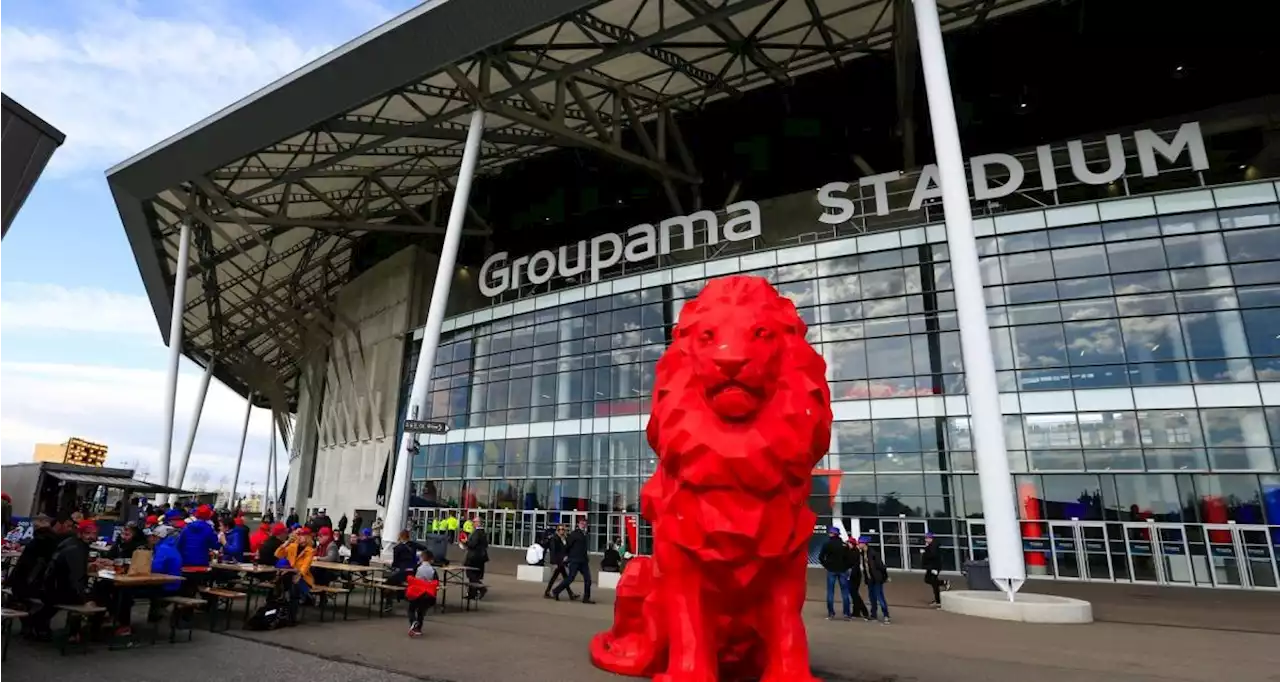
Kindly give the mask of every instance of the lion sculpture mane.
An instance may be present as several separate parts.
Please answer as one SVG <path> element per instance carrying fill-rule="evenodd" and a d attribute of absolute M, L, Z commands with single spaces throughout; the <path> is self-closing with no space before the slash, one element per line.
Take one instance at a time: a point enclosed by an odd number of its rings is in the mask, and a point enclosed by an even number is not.
<path fill-rule="evenodd" d="M 642 515 L 653 526 L 654 555 L 630 560 L 619 582 L 613 628 L 594 637 L 589 648 L 595 666 L 622 675 L 651 677 L 657 682 L 709 682 L 757 678 L 764 682 L 807 682 L 813 680 L 801 610 L 805 597 L 806 550 L 817 517 L 808 507 L 812 469 L 829 450 L 832 417 L 824 359 L 806 342 L 806 327 L 793 305 L 761 277 L 733 276 L 711 281 L 681 312 L 671 345 L 659 361 L 647 439 L 660 460 L 657 470 L 641 490 Z"/>

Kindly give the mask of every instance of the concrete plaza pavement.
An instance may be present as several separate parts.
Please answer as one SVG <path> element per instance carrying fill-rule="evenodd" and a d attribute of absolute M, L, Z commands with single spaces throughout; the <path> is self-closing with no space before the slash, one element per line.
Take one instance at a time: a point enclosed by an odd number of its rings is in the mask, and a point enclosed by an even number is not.
<path fill-rule="evenodd" d="M 1102 622 L 1084 626 L 1043 626 L 967 618 L 924 608 L 895 608 L 891 627 L 859 622 L 825 621 L 825 604 L 809 602 L 806 611 L 814 672 L 830 682 L 1065 682 L 1069 681 L 1152 682 L 1157 680 L 1258 682 L 1280 680 L 1275 655 L 1280 639 L 1276 634 L 1197 628 L 1199 617 L 1179 627 Z M 478 612 L 431 614 L 419 641 L 407 638 L 405 616 L 320 624 L 264 633 L 233 631 L 232 636 L 407 675 L 433 682 L 601 682 L 621 679 L 594 669 L 587 658 L 587 644 L 593 634 L 607 628 L 612 619 L 612 592 L 597 592 L 598 605 L 543 600 L 540 586 L 493 575 L 491 592 Z M 890 584 L 891 602 L 899 581 Z"/>

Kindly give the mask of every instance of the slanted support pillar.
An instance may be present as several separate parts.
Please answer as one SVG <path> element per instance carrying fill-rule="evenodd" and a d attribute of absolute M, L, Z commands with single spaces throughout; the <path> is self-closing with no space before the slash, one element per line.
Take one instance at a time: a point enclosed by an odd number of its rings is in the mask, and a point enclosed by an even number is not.
<path fill-rule="evenodd" d="M 1016 517 L 1015 495 L 1006 453 L 1001 409 L 970 205 L 968 187 L 936 0 L 914 0 L 916 25 L 944 210 L 968 394 L 971 430 L 973 434 L 992 578 L 1011 601 L 1026 578 L 1021 539 Z"/>
<path fill-rule="evenodd" d="M 478 106 L 472 115 L 442 248 L 440 255 L 423 338 L 418 357 L 406 414 L 411 419 L 419 416 L 425 406 L 455 268 L 472 181 L 477 163 L 484 126 L 484 112 Z M 417 434 L 404 433 L 398 451 L 391 489 L 388 496 L 382 538 L 385 554 L 396 543 L 400 532 L 407 527 L 410 473 L 412 468 L 410 449 Z"/>
<path fill-rule="evenodd" d="M 167 368 L 165 406 L 163 416 L 163 429 L 159 481 L 169 481 L 171 477 L 170 467 L 178 375 L 182 347 L 183 317 L 186 301 L 186 290 L 190 242 L 190 224 L 184 219 L 180 225 L 178 249 L 171 313 L 171 322 L 169 336 L 169 354 Z M 161 494 L 157 501 L 162 504 L 168 501 L 169 495 Z"/>
<path fill-rule="evenodd" d="M 250 392 L 246 398 L 246 409 L 236 466 L 234 471 L 228 504 L 229 509 L 235 509 L 236 494 L 247 437 L 250 419 L 252 413 L 254 393 Z"/>
<path fill-rule="evenodd" d="M 205 369 L 198 392 L 196 404 L 189 428 L 189 432 L 183 454 L 178 466 L 178 470 L 170 486 L 176 488 L 183 488 L 186 473 L 193 448 L 202 414 L 202 410 L 206 399 L 214 367 L 214 363 L 211 359 Z"/>

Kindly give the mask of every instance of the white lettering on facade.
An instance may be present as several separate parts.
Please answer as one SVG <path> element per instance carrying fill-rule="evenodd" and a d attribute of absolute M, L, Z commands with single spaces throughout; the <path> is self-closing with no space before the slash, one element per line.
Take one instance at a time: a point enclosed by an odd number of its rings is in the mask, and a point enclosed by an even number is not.
<path fill-rule="evenodd" d="M 624 236 L 605 232 L 587 240 L 511 260 L 508 252 L 494 253 L 480 270 L 479 285 L 483 295 L 493 297 L 526 284 L 544 284 L 554 275 L 569 279 L 590 271 L 590 282 L 599 281 L 601 273 L 621 262 L 638 262 L 699 246 L 698 237 L 707 245 L 752 239 L 762 235 L 761 209 L 755 201 L 741 201 L 725 207 L 723 225 L 716 213 L 706 210 L 665 219 L 657 224 L 639 224 L 627 230 Z M 1142 175 L 1150 178 L 1160 173 L 1157 156 L 1171 164 L 1188 155 L 1192 171 L 1205 171 L 1209 166 L 1200 125 L 1196 122 L 1183 123 L 1168 142 L 1152 130 L 1138 130 L 1132 135 Z M 975 156 L 969 160 L 973 200 L 981 201 L 995 200 L 1020 191 L 1028 173 L 1021 160 L 1012 155 L 999 153 Z M 1089 165 L 1081 139 L 1066 143 L 1071 175 L 1081 184 L 1106 185 L 1123 178 L 1127 163 L 1122 137 L 1114 134 L 1105 137 L 1106 162 Z M 828 225 L 843 224 L 858 216 L 859 202 L 850 196 L 851 182 L 831 182 L 817 189 L 816 201 L 824 210 L 817 220 Z M 888 184 L 902 180 L 901 170 L 868 176 L 858 179 L 859 190 L 870 188 L 876 216 L 889 215 Z M 941 197 L 937 166 L 931 163 L 921 169 L 906 210 L 919 211 L 926 202 Z M 1034 150 L 1041 191 L 1054 191 L 1060 186 L 1051 145 L 1041 145 Z M 1005 178 L 993 185 L 992 169 Z"/>

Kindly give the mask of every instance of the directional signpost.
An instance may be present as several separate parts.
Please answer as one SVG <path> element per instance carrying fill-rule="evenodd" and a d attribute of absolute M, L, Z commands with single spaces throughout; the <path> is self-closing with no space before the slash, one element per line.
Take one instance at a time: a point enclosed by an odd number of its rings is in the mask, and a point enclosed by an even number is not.
<path fill-rule="evenodd" d="M 420 433 L 436 435 L 441 435 L 447 433 L 450 428 L 448 424 L 444 422 L 438 422 L 410 419 L 406 419 L 404 423 L 404 431 L 407 433 Z"/>

